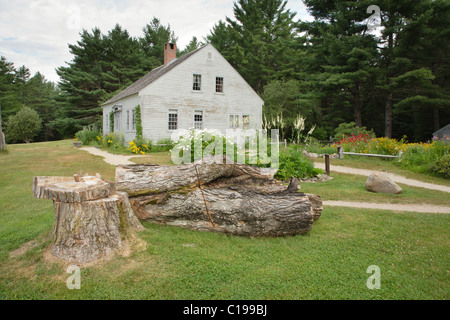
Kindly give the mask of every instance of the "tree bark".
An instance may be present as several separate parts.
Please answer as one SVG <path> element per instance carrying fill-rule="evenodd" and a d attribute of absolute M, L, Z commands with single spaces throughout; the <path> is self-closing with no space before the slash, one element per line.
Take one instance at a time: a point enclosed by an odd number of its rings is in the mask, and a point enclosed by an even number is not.
<path fill-rule="evenodd" d="M 388 138 L 392 138 L 392 121 L 393 123 L 392 110 L 393 106 L 392 105 L 393 102 L 392 101 L 393 96 L 392 92 L 389 92 L 387 98 L 385 108 L 385 136 Z"/>
<path fill-rule="evenodd" d="M 356 91 L 354 97 L 354 117 L 356 126 L 361 127 L 362 127 L 362 123 L 361 106 L 361 101 L 359 93 L 359 89 L 357 90 Z"/>
<path fill-rule="evenodd" d="M 201 162 L 178 166 L 160 166 L 136 165 L 116 168 L 116 188 L 129 194 L 131 203 L 139 219 L 167 225 L 179 226 L 196 230 L 212 231 L 245 236 L 281 236 L 299 234 L 311 230 L 313 221 L 319 218 L 322 210 L 322 202 L 319 196 L 310 195 L 312 200 L 306 195 L 299 192 L 295 185 L 287 188 L 271 176 L 261 175 L 260 168 L 239 164 L 209 164 Z"/>
<path fill-rule="evenodd" d="M 54 200 L 54 222 L 52 255 L 65 260 L 83 264 L 99 259 L 109 254 L 114 250 L 122 246 L 130 232 L 143 228 L 134 213 L 128 199 L 128 195 L 123 192 L 116 192 L 113 184 L 102 180 L 98 177 L 75 177 L 75 182 L 73 177 L 34 177 L 33 190 L 35 197 Z"/>
<path fill-rule="evenodd" d="M 434 106 L 433 109 L 433 116 L 434 132 L 438 131 L 440 128 L 440 121 L 439 112 L 439 108 L 438 106 Z"/>
<path fill-rule="evenodd" d="M 0 152 L 2 152 L 6 150 L 6 144 L 5 137 L 4 133 L 0 130 Z"/>

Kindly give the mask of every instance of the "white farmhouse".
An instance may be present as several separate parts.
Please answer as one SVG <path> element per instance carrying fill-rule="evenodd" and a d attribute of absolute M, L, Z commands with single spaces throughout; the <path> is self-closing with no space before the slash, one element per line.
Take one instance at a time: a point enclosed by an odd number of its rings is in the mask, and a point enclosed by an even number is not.
<path fill-rule="evenodd" d="M 224 133 L 230 128 L 253 129 L 260 129 L 262 121 L 262 109 L 263 101 L 259 96 L 241 76 L 210 43 L 196 50 L 176 58 L 176 44 L 166 43 L 165 48 L 163 65 L 152 70 L 140 79 L 103 104 L 103 127 L 104 133 L 109 133 L 112 126 L 115 133 L 123 133 L 126 141 L 132 141 L 136 134 L 135 107 L 140 106 L 144 138 L 151 139 L 154 143 L 163 138 L 170 138 L 173 132 L 178 129 L 218 129 Z M 114 124 L 109 123 L 113 118 Z M 110 117 L 111 111 L 114 115 Z"/>

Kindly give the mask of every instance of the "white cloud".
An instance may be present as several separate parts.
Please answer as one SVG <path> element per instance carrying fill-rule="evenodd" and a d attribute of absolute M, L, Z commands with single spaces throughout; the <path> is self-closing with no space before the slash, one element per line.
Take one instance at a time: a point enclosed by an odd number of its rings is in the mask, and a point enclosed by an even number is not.
<path fill-rule="evenodd" d="M 164 1 L 156 0 L 88 0 L 66 1 L 54 0 L 0 0 L 0 54 L 5 56 L 17 66 L 26 65 L 33 74 L 38 71 L 45 75 L 47 79 L 57 82 L 59 79 L 54 69 L 73 59 L 68 48 L 68 44 L 75 44 L 79 39 L 79 33 L 84 29 L 90 30 L 95 27 L 99 27 L 104 34 L 112 29 L 117 22 L 124 28 L 133 36 L 138 37 L 142 36 L 142 28 L 150 22 L 153 17 L 158 17 L 163 25 L 169 24 L 178 38 L 178 46 L 183 49 L 194 36 L 201 38 L 207 35 L 216 22 L 224 18 L 233 16 L 233 0 L 168 0 Z M 298 12 L 297 19 L 306 19 L 308 15 L 301 0 L 289 0 L 287 6 L 292 11 Z"/>

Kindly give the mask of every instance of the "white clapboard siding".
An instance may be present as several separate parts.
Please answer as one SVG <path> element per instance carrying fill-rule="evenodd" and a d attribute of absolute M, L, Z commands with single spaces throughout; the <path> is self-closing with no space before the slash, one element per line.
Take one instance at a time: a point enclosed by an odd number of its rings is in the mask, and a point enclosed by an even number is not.
<path fill-rule="evenodd" d="M 114 106 L 122 106 L 121 117 L 121 128 L 120 132 L 115 133 L 123 134 L 125 141 L 129 141 L 133 140 L 136 134 L 135 130 L 133 130 L 132 121 L 132 112 L 137 105 L 140 105 L 140 98 L 138 94 L 135 94 L 128 97 L 122 99 L 113 103 L 104 105 L 103 108 L 103 131 L 105 134 L 110 132 L 109 121 L 109 115 L 112 110 Z M 127 131 L 127 110 L 129 113 L 129 128 Z"/>
<path fill-rule="evenodd" d="M 118 100 L 113 103 L 104 105 L 104 133 L 109 131 L 105 119 L 114 106 L 122 105 L 122 129 L 126 129 L 126 109 L 141 105 L 143 133 L 145 138 L 152 139 L 154 143 L 163 138 L 170 138 L 172 133 L 168 127 L 169 109 L 178 109 L 178 129 L 188 129 L 194 127 L 194 114 L 197 109 L 203 111 L 203 128 L 218 129 L 224 133 L 230 127 L 229 118 L 230 114 L 239 115 L 240 125 L 242 129 L 242 115 L 250 115 L 250 127 L 256 129 L 261 128 L 262 120 L 262 109 L 263 101 L 236 71 L 210 43 L 197 51 L 146 87 L 140 90 L 139 94 Z M 193 74 L 202 74 L 202 87 L 200 92 L 193 91 Z M 224 93 L 215 93 L 216 77 L 224 77 Z M 135 133 L 122 130 L 127 141 L 133 139 Z"/>

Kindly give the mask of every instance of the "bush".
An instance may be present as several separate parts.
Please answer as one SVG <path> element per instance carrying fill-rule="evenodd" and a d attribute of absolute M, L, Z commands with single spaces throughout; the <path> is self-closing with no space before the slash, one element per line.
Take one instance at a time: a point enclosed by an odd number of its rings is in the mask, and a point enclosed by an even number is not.
<path fill-rule="evenodd" d="M 442 139 L 433 139 L 432 142 L 426 143 L 416 143 L 408 144 L 404 146 L 404 151 L 402 157 L 398 163 L 402 167 L 413 171 L 425 173 L 437 173 L 433 170 L 431 168 L 435 166 L 437 161 L 438 161 L 443 157 L 450 153 L 450 141 Z"/>
<path fill-rule="evenodd" d="M 312 141 L 305 146 L 305 150 L 311 153 L 324 154 L 332 154 L 337 153 L 337 148 L 332 146 L 325 146 L 318 141 L 313 139 Z"/>
<path fill-rule="evenodd" d="M 366 135 L 370 137 L 371 138 L 375 138 L 375 135 L 372 129 L 368 131 L 366 127 L 360 127 L 356 126 L 355 122 L 351 122 L 349 123 L 342 123 L 335 129 L 335 133 L 334 140 L 337 141 L 341 140 L 346 137 L 353 136 Z"/>
<path fill-rule="evenodd" d="M 368 134 L 364 133 L 361 133 L 357 135 L 347 136 L 339 141 L 337 144 L 341 145 L 345 152 L 366 153 L 368 153 L 369 149 L 369 143 L 372 138 L 373 137 Z"/>
<path fill-rule="evenodd" d="M 399 141 L 395 139 L 391 139 L 383 137 L 384 138 L 378 138 L 370 140 L 370 142 L 368 148 L 368 153 L 378 154 L 385 155 L 399 155 L 399 152 L 404 150 L 406 146 L 403 139 Z"/>
<path fill-rule="evenodd" d="M 8 141 L 19 142 L 23 142 L 30 143 L 36 135 L 38 135 L 42 127 L 42 121 L 36 111 L 24 105 L 15 115 L 9 117 L 8 121 L 6 123 L 5 135 Z"/>
<path fill-rule="evenodd" d="M 95 142 L 96 144 L 98 141 L 97 137 L 100 136 L 101 136 L 101 132 L 97 130 L 93 130 L 83 129 L 85 130 L 78 131 L 75 135 L 75 136 L 78 140 L 82 142 L 83 145 L 89 145 Z"/>
<path fill-rule="evenodd" d="M 278 179 L 282 180 L 286 180 L 292 177 L 300 178 L 312 177 L 316 176 L 324 171 L 314 168 L 313 162 L 306 158 L 302 155 L 301 148 L 297 146 L 292 146 L 284 151 L 280 151 L 279 165 L 279 169 L 275 176 Z"/>
<path fill-rule="evenodd" d="M 447 154 L 442 157 L 436 160 L 433 165 L 430 166 L 430 170 L 433 174 L 444 177 L 445 178 L 450 178 L 450 154 Z"/>
<path fill-rule="evenodd" d="M 125 142 L 123 134 L 117 134 L 113 132 L 111 132 L 106 135 L 102 137 L 103 136 L 97 136 L 97 140 L 99 145 L 101 148 L 113 150 L 119 152 L 124 152 L 124 154 L 127 150 L 125 146 Z"/>

